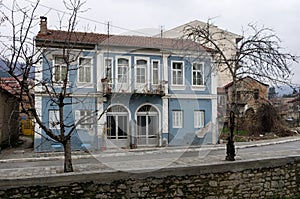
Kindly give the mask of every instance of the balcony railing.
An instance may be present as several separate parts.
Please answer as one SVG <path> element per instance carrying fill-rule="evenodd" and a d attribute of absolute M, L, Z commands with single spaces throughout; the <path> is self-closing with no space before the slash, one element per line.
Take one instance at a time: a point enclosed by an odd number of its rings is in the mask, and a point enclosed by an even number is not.
<path fill-rule="evenodd" d="M 136 88 L 133 86 L 132 85 L 131 89 L 126 89 L 118 88 L 118 86 L 114 85 L 109 79 L 105 78 L 101 80 L 103 92 L 103 96 L 109 95 L 115 93 L 129 93 L 139 95 L 158 95 L 162 96 L 165 95 L 165 86 L 166 82 L 165 81 L 161 81 L 160 84 L 151 86 L 148 86 L 146 83 L 145 86 L 142 90 L 140 86 L 138 87 L 140 88 Z"/>

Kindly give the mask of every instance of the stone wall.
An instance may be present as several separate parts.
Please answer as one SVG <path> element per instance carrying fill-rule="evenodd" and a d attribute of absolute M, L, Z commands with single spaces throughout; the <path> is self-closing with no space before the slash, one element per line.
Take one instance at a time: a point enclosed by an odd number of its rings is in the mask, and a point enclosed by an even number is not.
<path fill-rule="evenodd" d="M 113 172 L 85 173 L 80 173 L 64 174 L 53 176 L 46 176 L 18 179 L 5 179 L 0 181 L 0 198 L 225 198 L 275 198 L 288 197 L 292 198 L 300 195 L 300 156 L 276 159 L 270 159 L 247 161 L 227 162 L 223 164 L 172 168 L 164 168 L 159 170 L 130 173 L 117 171 Z"/>

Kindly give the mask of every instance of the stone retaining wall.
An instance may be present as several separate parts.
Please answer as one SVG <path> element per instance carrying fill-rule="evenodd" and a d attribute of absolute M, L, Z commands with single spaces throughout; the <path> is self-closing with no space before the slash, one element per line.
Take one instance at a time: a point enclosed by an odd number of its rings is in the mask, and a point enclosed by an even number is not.
<path fill-rule="evenodd" d="M 112 172 L 84 173 L 77 173 L 35 177 L 18 179 L 5 179 L 0 181 L 0 198 L 225 198 L 268 198 L 295 197 L 300 195 L 300 156 L 284 158 L 247 161 L 227 162 L 223 164 L 172 168 L 165 168 L 154 171 L 135 171 L 134 173 L 120 172 L 116 171 Z"/>

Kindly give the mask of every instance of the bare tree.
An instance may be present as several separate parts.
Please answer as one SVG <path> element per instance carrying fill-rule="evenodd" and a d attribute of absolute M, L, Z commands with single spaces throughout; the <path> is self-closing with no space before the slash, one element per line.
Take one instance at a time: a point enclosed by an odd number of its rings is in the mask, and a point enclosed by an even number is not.
<path fill-rule="evenodd" d="M 75 33 L 74 33 L 77 21 L 77 17 L 84 3 L 79 0 L 64 2 L 66 9 L 70 14 L 67 23 L 67 30 L 62 42 L 59 47 L 60 51 L 60 60 L 64 66 L 59 77 L 60 82 L 58 85 L 54 74 L 52 72 L 52 66 L 48 58 L 49 52 L 45 53 L 42 48 L 52 48 L 48 43 L 40 44 L 40 48 L 35 48 L 36 44 L 34 41 L 32 31 L 37 24 L 38 18 L 36 14 L 40 2 L 39 0 L 34 4 L 23 7 L 19 5 L 17 1 L 14 1 L 11 8 L 5 7 L 7 12 L 1 11 L 3 22 L 10 25 L 12 31 L 9 36 L 1 35 L 6 40 L 2 44 L 1 59 L 5 61 L 8 73 L 17 81 L 21 89 L 19 93 L 21 99 L 27 98 L 26 102 L 21 100 L 22 112 L 33 116 L 36 122 L 39 126 L 51 140 L 62 144 L 64 149 L 64 172 L 73 172 L 71 152 L 71 138 L 78 126 L 84 122 L 90 122 L 91 126 L 103 115 L 105 111 L 100 113 L 95 109 L 71 122 L 67 118 L 73 113 L 65 107 L 67 107 L 73 104 L 72 99 L 75 91 L 70 88 L 70 74 L 81 69 L 77 64 L 74 68 L 74 62 L 77 62 L 79 56 L 82 51 L 73 47 L 77 45 L 74 42 Z M 45 124 L 38 109 L 36 108 L 33 90 L 48 97 L 48 103 L 57 108 L 56 121 L 53 121 L 52 124 Z M 41 68 L 36 68 L 41 62 L 48 63 L 48 67 Z M 83 103 L 87 96 L 83 96 L 75 103 Z M 49 73 L 49 78 L 42 77 L 42 73 Z"/>
<path fill-rule="evenodd" d="M 226 159 L 230 160 L 234 160 L 235 152 L 233 142 L 233 138 L 234 118 L 237 113 L 237 88 L 236 84 L 238 80 L 244 77 L 249 76 L 262 82 L 267 82 L 274 85 L 283 84 L 292 85 L 291 81 L 292 73 L 290 68 L 291 62 L 297 62 L 299 57 L 287 52 L 282 48 L 280 39 L 273 30 L 265 27 L 259 27 L 253 24 L 249 24 L 247 30 L 243 32 L 241 38 L 237 38 L 227 37 L 226 33 L 227 32 L 216 28 L 209 19 L 205 26 L 189 26 L 185 27 L 184 34 L 185 37 L 196 41 L 209 48 L 212 53 L 214 59 L 215 71 L 229 73 L 233 83 L 233 91 L 231 94 L 232 104 L 229 105 L 230 112 L 231 133 L 227 140 L 230 144 L 227 148 L 227 155 Z"/>
<path fill-rule="evenodd" d="M 214 31 L 214 26 L 209 20 L 205 26 L 196 26 L 198 27 L 189 26 L 185 27 L 185 37 L 192 39 L 211 49 L 214 57 L 215 70 L 219 71 L 222 70 L 227 71 L 230 75 L 234 83 L 241 78 L 246 76 L 250 76 L 263 82 L 269 82 L 276 85 L 283 84 L 292 85 L 291 78 L 293 74 L 290 68 L 291 62 L 297 62 L 299 57 L 285 51 L 281 45 L 281 40 L 275 33 L 273 30 L 265 27 L 259 28 L 257 25 L 249 24 L 247 30 L 243 32 L 242 37 L 239 39 L 228 38 L 225 31 L 218 29 L 218 31 Z M 227 52 L 233 52 L 228 54 Z"/>

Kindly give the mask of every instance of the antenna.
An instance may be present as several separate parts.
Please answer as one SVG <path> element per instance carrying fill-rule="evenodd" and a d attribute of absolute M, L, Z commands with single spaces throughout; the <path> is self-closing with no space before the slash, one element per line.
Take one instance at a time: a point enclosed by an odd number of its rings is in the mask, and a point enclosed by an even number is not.
<path fill-rule="evenodd" d="M 162 59 L 160 68 L 161 68 L 162 71 L 161 84 L 165 81 L 164 76 L 165 78 L 164 62 L 163 42 L 162 41 L 160 42 L 161 44 L 161 55 Z M 163 32 L 164 26 L 161 25 L 160 28 L 160 39 L 162 40 L 163 38 Z"/>
<path fill-rule="evenodd" d="M 109 68 L 108 64 L 109 64 L 107 60 L 109 60 L 110 47 L 109 49 L 110 44 L 109 46 L 110 42 L 109 40 L 110 38 L 110 23 L 108 20 L 107 25 L 107 55 L 105 61 L 104 59 L 105 69 L 106 73 L 105 71 L 105 77 L 107 78 L 111 78 L 107 76 L 109 76 L 109 71 L 108 73 Z"/>

